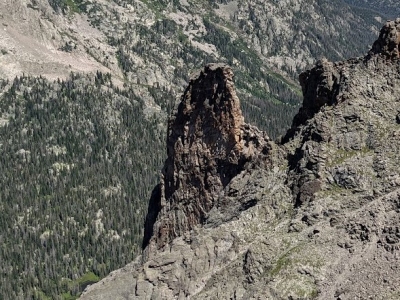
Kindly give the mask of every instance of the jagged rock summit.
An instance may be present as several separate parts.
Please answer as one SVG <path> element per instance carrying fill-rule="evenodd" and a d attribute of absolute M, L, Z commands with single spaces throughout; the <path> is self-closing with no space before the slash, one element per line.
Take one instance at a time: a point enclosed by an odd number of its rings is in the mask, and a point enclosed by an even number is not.
<path fill-rule="evenodd" d="M 180 104 L 175 114 L 170 118 L 168 127 L 167 148 L 168 157 L 162 172 L 161 183 L 155 189 L 151 198 L 145 228 L 143 247 L 154 246 L 158 249 L 207 220 L 209 211 L 216 205 L 224 189 L 232 179 L 245 169 L 246 163 L 266 155 L 271 148 L 267 135 L 244 123 L 239 101 L 234 88 L 232 68 L 223 64 L 209 64 L 201 71 L 199 76 L 191 80 L 183 96 Z M 228 203 L 223 205 L 232 205 Z"/>
<path fill-rule="evenodd" d="M 279 143 L 272 142 L 262 132 L 244 123 L 232 85 L 232 74 L 228 66 L 208 65 L 196 80 L 192 80 L 174 117 L 170 119 L 168 137 L 168 155 L 160 185 L 156 188 L 149 206 L 144 253 L 128 266 L 114 272 L 100 282 L 87 288 L 81 299 L 358 299 L 399 299 L 400 255 L 400 172 L 398 166 L 400 159 L 400 62 L 391 43 L 393 35 L 389 34 L 399 21 L 387 23 L 370 53 L 364 57 L 334 63 L 323 60 L 300 76 L 304 99 L 302 107 L 293 122 L 292 127 Z"/>
<path fill-rule="evenodd" d="M 394 21 L 388 21 L 382 29 L 381 29 L 379 37 L 377 41 L 375 41 L 369 54 L 381 54 L 389 58 L 400 58 L 400 17 Z"/>

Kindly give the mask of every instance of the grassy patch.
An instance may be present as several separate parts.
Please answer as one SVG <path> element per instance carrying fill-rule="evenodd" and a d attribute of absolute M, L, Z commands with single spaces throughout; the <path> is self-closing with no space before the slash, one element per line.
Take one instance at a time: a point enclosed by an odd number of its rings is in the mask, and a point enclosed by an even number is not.
<path fill-rule="evenodd" d="M 337 185 L 339 184 L 333 183 L 329 185 L 329 194 L 339 194 L 343 192 L 344 191 L 346 191 L 346 189 L 341 186 Z"/>
<path fill-rule="evenodd" d="M 99 277 L 92 272 L 88 272 L 81 277 L 73 281 L 73 285 L 79 286 L 79 287 L 82 291 L 89 285 L 97 282 L 101 279 Z"/>
<path fill-rule="evenodd" d="M 271 270 L 270 275 L 273 276 L 277 275 L 281 270 L 290 264 L 290 260 L 286 253 L 284 256 L 280 257 L 276 263 L 275 267 Z"/>
<path fill-rule="evenodd" d="M 93 272 L 89 272 L 78 278 L 74 280 L 70 280 L 66 279 L 66 281 L 64 281 L 65 286 L 64 293 L 61 294 L 61 298 L 64 300 L 73 300 L 77 299 L 79 295 L 87 286 L 95 283 L 99 281 L 100 280 L 99 276 L 95 275 Z"/>
<path fill-rule="evenodd" d="M 75 300 L 79 297 L 78 296 L 74 296 L 70 294 L 72 293 L 68 292 L 67 293 L 63 293 L 61 296 L 63 300 Z"/>
<path fill-rule="evenodd" d="M 323 264 L 322 259 L 313 255 L 303 248 L 304 243 L 300 243 L 286 251 L 285 253 L 278 258 L 273 268 L 266 273 L 271 279 L 278 276 L 281 280 L 285 279 L 277 286 L 288 293 L 287 295 L 294 295 L 302 299 L 313 299 L 317 298 L 318 294 L 315 283 L 313 281 L 310 276 L 304 276 L 296 272 L 292 271 L 298 267 L 295 266 L 311 266 L 314 268 L 321 268 Z M 290 241 L 283 241 L 285 245 L 290 246 Z M 288 270 L 288 273 L 281 271 Z"/>
<path fill-rule="evenodd" d="M 291 254 L 299 250 L 300 245 L 293 247 L 286 252 L 281 256 L 278 259 L 276 263 L 274 268 L 270 271 L 270 276 L 274 276 L 278 274 L 281 270 L 285 268 L 292 263 L 292 259 L 290 257 Z"/>
<path fill-rule="evenodd" d="M 299 283 L 299 285 L 294 287 L 293 290 L 296 296 L 300 297 L 303 299 L 315 299 L 318 295 L 318 293 L 315 284 L 311 284 L 311 286 L 307 285 L 305 286 L 301 286 Z"/>
<path fill-rule="evenodd" d="M 341 164 L 348 159 L 353 157 L 357 155 L 364 155 L 371 151 L 368 147 L 364 147 L 360 150 L 351 150 L 339 149 L 331 156 L 331 160 L 329 161 L 328 162 L 327 166 L 331 167 L 336 166 Z"/>
<path fill-rule="evenodd" d="M 78 6 L 75 2 L 74 0 L 66 0 L 65 2 L 66 6 L 70 9 L 70 11 L 75 13 L 79 13 L 81 12 Z"/>

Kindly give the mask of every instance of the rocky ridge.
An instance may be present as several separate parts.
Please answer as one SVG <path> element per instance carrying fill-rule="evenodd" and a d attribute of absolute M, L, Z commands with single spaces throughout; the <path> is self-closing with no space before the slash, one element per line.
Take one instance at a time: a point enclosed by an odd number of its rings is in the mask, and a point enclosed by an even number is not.
<path fill-rule="evenodd" d="M 206 67 L 197 80 L 192 80 L 183 98 L 178 112 L 170 121 L 168 137 L 168 157 L 158 191 L 153 194 L 149 209 L 149 217 L 156 208 L 156 213 L 146 221 L 149 229 L 153 223 L 154 235 L 147 230 L 144 255 L 127 266 L 87 289 L 81 299 L 342 299 L 399 299 L 398 276 L 400 272 L 400 259 L 398 252 L 400 245 L 400 175 L 397 164 L 400 159 L 399 144 L 400 128 L 399 113 L 400 59 L 394 54 L 399 45 L 398 21 L 386 23 L 368 56 L 335 63 L 323 60 L 300 76 L 304 97 L 303 106 L 294 120 L 292 127 L 279 143 L 274 143 L 252 127 L 248 136 L 257 136 L 253 155 L 246 155 L 246 127 L 243 123 L 231 85 L 232 76 L 229 67 L 211 65 Z M 234 171 L 226 184 L 222 180 L 218 164 L 224 165 L 233 161 Z M 207 164 L 214 186 L 205 185 L 206 181 L 196 180 Z M 199 89 L 206 95 L 197 97 L 195 92 L 202 83 L 208 83 L 207 89 Z M 211 155 L 216 141 L 224 155 Z M 205 133 L 210 129 L 215 140 L 209 144 Z M 238 169 L 237 157 L 245 157 L 246 163 Z M 222 125 L 221 120 L 228 121 L 229 128 Z M 189 128 L 197 128 L 191 136 Z M 187 170 L 186 174 L 179 174 L 179 170 Z M 187 192 L 189 197 L 177 197 Z"/>

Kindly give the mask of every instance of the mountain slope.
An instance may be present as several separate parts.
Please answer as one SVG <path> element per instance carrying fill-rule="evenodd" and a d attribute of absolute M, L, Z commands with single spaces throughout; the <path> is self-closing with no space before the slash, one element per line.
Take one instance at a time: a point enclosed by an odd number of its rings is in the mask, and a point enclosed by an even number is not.
<path fill-rule="evenodd" d="M 171 126 L 169 132 L 181 134 L 168 144 L 168 157 L 160 190 L 149 207 L 149 215 L 158 209 L 153 234 L 142 256 L 124 268 L 114 272 L 100 283 L 87 288 L 81 299 L 323 299 L 352 299 L 357 298 L 398 299 L 400 292 L 397 282 L 400 268 L 397 252 L 400 246 L 399 220 L 400 176 L 397 164 L 400 158 L 399 145 L 400 122 L 398 101 L 400 62 L 400 22 L 388 22 L 368 55 L 362 58 L 333 63 L 323 60 L 300 76 L 304 98 L 302 107 L 281 144 L 268 143 L 267 151 L 264 147 L 259 148 L 259 133 L 252 133 L 253 139 L 245 139 L 246 125 L 241 124 L 238 139 L 231 149 L 241 155 L 254 151 L 249 161 L 224 185 L 206 185 L 204 190 L 214 197 L 210 206 L 200 204 L 207 199 L 203 192 L 190 187 L 202 187 L 198 180 L 198 168 L 204 169 L 195 159 L 213 150 L 212 146 L 200 148 L 185 157 L 190 166 L 169 164 L 187 145 L 204 144 L 209 127 L 198 127 L 199 133 L 187 135 Z M 234 111 L 235 96 L 225 100 L 221 95 L 229 95 L 229 74 L 224 79 L 210 85 L 210 90 L 220 100 L 209 104 L 213 110 L 222 105 L 225 109 L 218 109 L 221 117 Z M 211 169 L 226 160 L 239 167 L 238 161 L 231 160 L 231 152 L 226 152 L 226 156 L 208 160 L 208 168 L 201 174 L 207 178 L 219 174 Z M 207 100 L 192 93 L 183 98 L 181 106 L 191 105 L 200 108 L 202 101 L 206 110 Z M 197 80 L 215 68 L 215 73 L 230 74 L 229 67 L 207 66 Z M 204 214 L 192 227 L 181 220 L 196 220 L 198 203 Z M 198 124 L 206 124 L 207 116 L 194 109 Z M 178 235 L 174 239 L 164 240 L 169 232 Z M 182 111 L 178 111 L 172 120 L 181 118 Z M 173 181 L 167 177 L 168 173 L 174 174 Z M 174 186 L 172 195 L 167 191 Z M 187 128 L 195 124 L 188 121 Z"/>
<path fill-rule="evenodd" d="M 379 0 L 381 1 L 373 0 L 345 0 L 345 2 L 352 6 L 371 11 L 375 13 L 379 12 L 379 14 L 383 14 L 384 15 L 388 18 L 396 18 L 400 16 L 400 9 L 396 0 Z"/>
<path fill-rule="evenodd" d="M 207 62 L 219 61 L 231 64 L 237 77 L 237 92 L 242 100 L 242 111 L 248 122 L 266 130 L 272 139 L 284 133 L 299 105 L 301 89 L 294 79 L 296 71 L 323 54 L 332 59 L 361 54 L 365 44 L 372 43 L 372 34 L 376 29 L 375 14 L 361 15 L 340 1 L 300 1 L 301 8 L 293 1 L 226 1 L 218 4 L 213 1 L 65 0 L 5 0 L 0 2 L 0 149 L 3 159 L 1 167 L 0 216 L 3 225 L 0 238 L 4 246 L 0 252 L 2 264 L 0 299 L 47 298 L 58 299 L 76 297 L 86 285 L 99 279 L 113 269 L 123 266 L 134 258 L 140 245 L 147 202 L 164 157 L 165 116 L 172 111 L 191 73 Z M 314 19 L 317 26 L 311 27 L 303 20 Z M 353 28 L 345 32 L 340 28 Z"/>
<path fill-rule="evenodd" d="M 175 97 L 183 92 L 182 87 L 192 72 L 205 63 L 216 61 L 228 63 L 233 66 L 235 73 L 242 79 L 237 83 L 238 91 L 242 98 L 244 114 L 250 122 L 268 130 L 271 136 L 275 137 L 283 133 L 282 127 L 287 127 L 300 102 L 298 85 L 290 78 L 295 78 L 297 73 L 323 54 L 332 60 L 363 54 L 366 41 L 371 43 L 379 25 L 373 15 L 361 15 L 340 0 L 312 2 L 274 1 L 229 1 L 222 3 L 192 1 L 161 1 L 117 0 L 113 1 L 63 0 L 31 0 L 27 1 L 7 0 L 0 4 L 3 21 L 1 49 L 1 74 L 11 79 L 22 73 L 45 76 L 51 79 L 66 78 L 70 72 L 111 72 L 115 84 L 134 86 L 138 84 L 153 87 L 158 91 L 167 90 L 172 92 Z M 156 99 L 151 95 L 148 100 L 153 99 L 149 105 L 155 104 Z M 308 25 L 310 19 L 314 20 L 314 26 Z M 262 106 L 268 107 L 266 116 Z"/>
<path fill-rule="evenodd" d="M 109 76 L 97 72 L 96 77 L 73 74 L 68 80 L 51 82 L 43 78 L 29 77 L 18 77 L 11 83 L 2 82 L 7 86 L 0 102 L 0 145 L 1 163 L 0 186 L 1 242 L 0 259 L 2 263 L 0 268 L 1 296 L 8 299 L 42 299 L 46 297 L 57 298 L 79 294 L 86 284 L 94 281 L 134 259 L 139 251 L 143 218 L 145 211 L 144 199 L 150 197 L 149 186 L 156 184 L 159 168 L 164 158 L 162 151 L 164 129 L 159 127 L 157 120 L 144 114 L 144 102 L 131 91 L 122 91 L 113 86 Z M 143 144 L 154 149 L 149 153 Z"/>

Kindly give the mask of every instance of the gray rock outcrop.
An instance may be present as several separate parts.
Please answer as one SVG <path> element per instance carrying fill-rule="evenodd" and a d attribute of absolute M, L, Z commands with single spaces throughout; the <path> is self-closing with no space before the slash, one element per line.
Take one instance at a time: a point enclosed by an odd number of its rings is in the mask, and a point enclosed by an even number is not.
<path fill-rule="evenodd" d="M 238 102 L 233 91 L 231 70 L 225 66 L 207 66 L 198 79 L 191 81 L 176 115 L 170 120 L 168 157 L 161 182 L 150 203 L 149 214 L 156 211 L 147 223 L 147 240 L 145 253 L 134 262 L 87 289 L 81 299 L 350 299 L 399 299 L 400 255 L 400 172 L 397 165 L 400 160 L 400 125 L 398 121 L 400 97 L 400 61 L 394 49 L 385 46 L 386 34 L 382 34 L 366 57 L 335 63 L 323 61 L 300 76 L 304 98 L 303 106 L 294 120 L 292 127 L 279 143 L 274 143 L 256 129 L 243 123 Z M 391 31 L 398 21 L 385 26 L 382 32 Z M 221 175 L 228 171 L 226 182 Z"/>
<path fill-rule="evenodd" d="M 400 58 L 400 18 L 393 21 L 388 21 L 382 29 L 381 29 L 379 37 L 374 43 L 370 52 L 371 55 L 377 54 L 386 56 L 388 58 Z"/>

